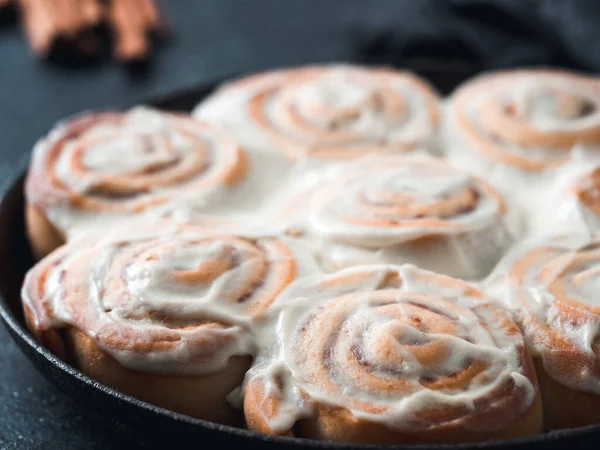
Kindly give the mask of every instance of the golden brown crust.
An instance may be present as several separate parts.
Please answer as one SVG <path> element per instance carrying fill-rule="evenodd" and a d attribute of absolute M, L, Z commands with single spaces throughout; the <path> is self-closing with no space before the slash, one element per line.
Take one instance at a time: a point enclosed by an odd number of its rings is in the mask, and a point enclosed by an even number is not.
<path fill-rule="evenodd" d="M 348 410 L 343 408 L 320 405 L 319 410 L 315 417 L 298 421 L 294 429 L 295 436 L 321 440 L 330 440 L 338 442 L 384 445 L 399 444 L 408 445 L 442 443 L 476 442 L 497 439 L 506 439 L 536 435 L 542 432 L 542 402 L 539 392 L 533 403 L 523 414 L 502 430 L 494 431 L 478 431 L 468 430 L 457 424 L 436 428 L 423 432 L 412 434 L 404 430 L 396 430 L 381 424 L 359 419 L 353 416 Z M 271 403 L 271 408 L 277 408 L 276 404 L 271 397 L 264 397 L 264 386 L 256 382 L 251 389 L 246 388 L 244 403 L 247 426 L 253 430 L 268 434 L 272 434 L 270 429 L 259 409 L 251 406 L 257 402 L 267 401 Z"/>
<path fill-rule="evenodd" d="M 72 363 L 87 375 L 104 384 L 141 400 L 190 416 L 227 425 L 240 426 L 242 422 L 242 413 L 231 406 L 226 400 L 226 396 L 242 383 L 244 376 L 252 361 L 251 356 L 236 356 L 231 358 L 226 369 L 213 374 L 198 376 L 166 375 L 139 372 L 125 368 L 114 359 L 98 348 L 91 338 L 75 328 L 69 327 L 61 331 L 53 328 L 45 331 L 37 330 L 31 313 L 26 306 L 24 310 L 26 323 L 39 341 L 61 359 Z"/>
<path fill-rule="evenodd" d="M 75 328 L 67 328 L 66 334 L 77 366 L 87 375 L 128 395 L 168 409 L 194 417 L 218 423 L 230 425 L 240 425 L 242 420 L 241 412 L 236 410 L 227 402 L 226 397 L 242 383 L 244 375 L 250 366 L 252 360 L 250 356 L 236 356 L 231 358 L 226 369 L 209 375 L 193 376 L 153 374 L 135 371 L 125 368 L 114 359 L 98 348 L 91 338 Z"/>
<path fill-rule="evenodd" d="M 559 383 L 550 376 L 545 369 L 541 357 L 534 357 L 534 363 L 537 371 L 541 391 L 544 401 L 544 418 L 546 429 L 557 429 L 577 427 L 600 423 L 600 396 L 590 393 L 575 390 Z"/>
<path fill-rule="evenodd" d="M 523 252 L 515 261 L 511 261 L 505 282 L 506 298 L 510 300 L 520 326 L 529 343 L 538 375 L 544 401 L 545 423 L 548 429 L 567 428 L 600 423 L 600 396 L 589 391 L 595 389 L 600 372 L 600 360 L 597 352 L 598 346 L 596 328 L 600 311 L 592 296 L 596 289 L 598 259 L 600 255 L 600 245 L 595 238 L 581 240 L 579 235 L 555 237 L 543 244 L 537 244 Z"/>
<path fill-rule="evenodd" d="M 25 321 L 29 330 L 42 345 L 50 350 L 55 355 L 63 361 L 68 361 L 68 355 L 62 337 L 57 329 L 53 329 L 41 330 L 36 326 L 36 322 L 34 314 L 24 303 L 23 308 Z"/>
<path fill-rule="evenodd" d="M 26 203 L 25 210 L 26 233 L 30 244 L 31 249 L 36 260 L 40 260 L 51 252 L 65 243 L 65 239 L 58 229 L 53 225 L 39 208 L 30 203 Z"/>
<path fill-rule="evenodd" d="M 504 429 L 497 431 L 477 431 L 467 430 L 460 426 L 450 426 L 416 434 L 412 434 L 405 431 L 397 431 L 380 424 L 357 419 L 346 410 L 331 410 L 326 414 L 320 413 L 318 421 L 306 421 L 301 424 L 301 431 L 306 437 L 356 443 L 371 444 L 401 444 L 405 445 L 422 444 L 474 442 L 496 439 L 505 439 L 528 436 L 538 434 L 542 431 L 541 414 L 541 402 L 538 395 L 536 400 L 526 412 Z"/>

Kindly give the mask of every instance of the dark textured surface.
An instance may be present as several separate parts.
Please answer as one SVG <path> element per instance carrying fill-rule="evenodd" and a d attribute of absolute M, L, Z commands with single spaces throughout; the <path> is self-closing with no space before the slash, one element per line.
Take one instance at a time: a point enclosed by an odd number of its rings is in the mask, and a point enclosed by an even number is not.
<path fill-rule="evenodd" d="M 264 1 L 201 0 L 171 0 L 162 2 L 167 18 L 176 32 L 156 53 L 153 62 L 145 73 L 133 73 L 108 60 L 84 66 L 67 66 L 42 62 L 31 57 L 18 27 L 7 20 L 0 25 L 0 183 L 25 162 L 32 144 L 58 119 L 81 110 L 132 104 L 149 97 L 192 86 L 201 81 L 230 73 L 314 61 L 344 60 L 394 63 L 400 65 L 408 58 L 427 56 L 445 59 L 460 59 L 489 68 L 525 64 L 559 64 L 594 70 L 600 69 L 600 42 L 592 33 L 599 22 L 598 8 L 593 1 L 547 2 L 542 9 L 537 2 L 499 1 L 490 6 L 489 2 L 447 1 L 280 0 Z M 83 409 L 73 405 L 37 373 L 0 326 L 0 449 L 104 449 L 124 446 L 136 448 L 136 438 L 126 431 L 110 433 Z"/>

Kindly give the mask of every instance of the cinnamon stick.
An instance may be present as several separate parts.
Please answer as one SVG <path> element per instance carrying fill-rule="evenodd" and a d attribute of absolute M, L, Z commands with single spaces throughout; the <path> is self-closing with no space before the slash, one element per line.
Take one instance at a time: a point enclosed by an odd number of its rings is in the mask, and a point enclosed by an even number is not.
<path fill-rule="evenodd" d="M 156 5 L 153 0 L 140 0 L 140 7 L 143 15 L 145 19 L 146 26 L 146 30 L 153 32 L 159 31 L 163 28 L 163 24 L 160 15 L 159 11 Z"/>
<path fill-rule="evenodd" d="M 139 11 L 136 7 L 137 0 L 112 0 L 111 5 L 111 18 L 116 37 L 116 42 L 115 53 L 118 58 L 125 61 L 144 59 L 148 51 L 148 45 L 146 40 L 145 31 L 140 20 Z"/>
<path fill-rule="evenodd" d="M 84 24 L 88 27 L 92 27 L 98 25 L 102 21 L 103 17 L 103 10 L 101 6 L 97 0 L 80 0 L 80 7 L 82 20 Z"/>
<path fill-rule="evenodd" d="M 101 47 L 99 36 L 94 32 L 96 27 L 101 23 L 104 17 L 102 5 L 96 0 L 75 0 L 78 13 L 78 18 L 79 30 L 76 45 L 78 50 L 83 54 L 92 55 L 97 53 Z"/>
<path fill-rule="evenodd" d="M 118 58 L 125 61 L 140 60 L 146 58 L 149 50 L 149 44 L 148 33 L 152 31 L 158 31 L 161 27 L 161 21 L 159 12 L 153 0 L 112 0 L 110 7 L 110 16 L 116 39 L 115 53 Z"/>
<path fill-rule="evenodd" d="M 57 18 L 58 28 L 58 34 L 70 40 L 74 39 L 77 34 L 80 30 L 83 24 L 79 16 L 78 12 L 77 0 L 53 0 L 55 8 L 54 13 Z"/>
<path fill-rule="evenodd" d="M 115 35 L 115 47 L 114 52 L 117 58 L 125 61 L 140 60 L 147 57 L 149 50 L 149 33 L 162 30 L 163 25 L 159 11 L 154 0 L 18 0 L 21 9 L 23 26 L 32 50 L 41 55 L 47 55 L 56 39 L 62 38 L 73 43 L 77 49 L 86 53 L 94 53 L 99 47 L 98 36 L 90 32 L 104 20 L 108 21 Z M 0 0 L 0 7 L 6 4 L 12 0 Z"/>
<path fill-rule="evenodd" d="M 56 17 L 52 10 L 50 3 L 46 0 L 20 0 L 23 25 L 30 45 L 34 52 L 44 55 L 48 53 L 55 38 L 58 32 L 58 25 L 56 22 Z"/>

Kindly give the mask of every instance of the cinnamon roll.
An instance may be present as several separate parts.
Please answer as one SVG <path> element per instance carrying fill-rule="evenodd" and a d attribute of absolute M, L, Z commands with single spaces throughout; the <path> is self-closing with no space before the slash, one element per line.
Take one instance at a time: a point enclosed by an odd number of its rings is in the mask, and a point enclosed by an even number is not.
<path fill-rule="evenodd" d="M 34 253 L 40 258 L 63 243 L 68 236 L 100 226 L 106 227 L 108 223 L 162 207 L 177 199 L 187 196 L 197 202 L 204 201 L 219 190 L 225 190 L 244 178 L 246 170 L 245 153 L 236 142 L 211 125 L 198 122 L 184 115 L 177 115 L 144 108 L 136 108 L 128 112 L 111 112 L 86 114 L 60 124 L 36 145 L 26 182 L 26 215 L 28 232 Z"/>
<path fill-rule="evenodd" d="M 513 168 L 526 173 L 539 172 L 562 165 L 569 159 L 571 151 L 578 146 L 589 147 L 598 150 L 600 146 L 600 78 L 557 70 L 530 69 L 498 72 L 477 77 L 468 81 L 456 90 L 450 99 L 449 114 L 449 152 L 451 156 L 472 165 L 471 159 L 481 160 L 489 170 L 497 170 L 499 165 Z"/>
<path fill-rule="evenodd" d="M 229 234 L 194 224 L 160 221 L 152 225 L 123 226 L 103 235 L 90 234 L 71 241 L 49 255 L 28 272 L 23 286 L 22 297 L 27 324 L 40 342 L 61 358 L 71 363 L 93 378 L 132 396 L 172 410 L 219 423 L 238 424 L 242 414 L 230 407 L 225 397 L 241 383 L 256 350 L 255 328 L 279 293 L 294 279 L 319 270 L 301 248 L 281 237 L 245 232 Z"/>
<path fill-rule="evenodd" d="M 545 417 L 548 428 L 561 428 L 600 423 L 600 311 L 598 299 L 600 252 L 600 238 L 596 235 L 579 234 L 549 238 L 537 243 L 523 244 L 506 257 L 489 283 L 490 292 L 506 302 L 507 306 L 515 311 L 515 317 L 526 338 L 537 369 L 544 401 Z"/>
<path fill-rule="evenodd" d="M 439 160 L 427 157 L 379 156 L 359 160 L 336 168 L 325 176 L 314 176 L 308 188 L 288 203 L 287 209 L 301 212 L 287 219 L 290 224 L 300 224 L 300 228 L 308 231 L 310 239 L 320 238 L 324 264 L 333 270 L 367 262 L 411 263 L 427 269 L 459 277 L 480 278 L 491 270 L 512 238 L 510 234 L 517 231 L 516 224 L 509 223 L 506 207 L 501 196 L 484 181 L 463 170 L 457 169 Z"/>
<path fill-rule="evenodd" d="M 409 266 L 368 265 L 359 266 L 328 275 L 317 275 L 295 282 L 283 292 L 274 305 L 278 314 L 275 340 L 272 336 L 244 381 L 244 411 L 249 428 L 264 433 L 357 443 L 390 444 L 453 443 L 532 435 L 541 432 L 541 406 L 534 369 L 522 336 L 511 318 L 474 287 L 462 281 Z"/>
<path fill-rule="evenodd" d="M 217 121 L 249 147 L 266 151 L 281 152 L 293 159 L 308 157 L 331 159 L 345 159 L 373 152 L 403 152 L 423 146 L 431 146 L 438 127 L 439 117 L 437 93 L 427 83 L 411 73 L 385 68 L 371 68 L 339 64 L 335 65 L 310 66 L 260 73 L 224 85 L 211 96 L 199 104 L 194 113 L 197 118 Z"/>

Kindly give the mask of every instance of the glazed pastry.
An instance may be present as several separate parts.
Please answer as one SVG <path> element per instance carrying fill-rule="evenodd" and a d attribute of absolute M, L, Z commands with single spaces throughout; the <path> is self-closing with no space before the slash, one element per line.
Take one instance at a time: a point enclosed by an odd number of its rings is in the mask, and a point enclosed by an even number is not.
<path fill-rule="evenodd" d="M 418 147 L 431 146 L 438 127 L 439 117 L 437 93 L 427 83 L 411 73 L 387 68 L 370 68 L 346 65 L 323 65 L 302 67 L 256 74 L 224 85 L 195 109 L 194 116 L 203 120 L 217 121 L 249 148 L 273 152 L 281 152 L 293 159 L 308 157 L 331 159 L 345 159 L 373 152 L 405 152 Z"/>
<path fill-rule="evenodd" d="M 367 262 L 412 263 L 423 268 L 458 277 L 481 278 L 491 270 L 512 238 L 507 219 L 507 212 L 501 196 L 483 180 L 434 158 L 398 156 L 379 156 L 357 160 L 349 164 L 337 167 L 325 175 L 314 175 L 293 199 L 287 202 L 283 215 L 294 229 L 308 230 L 308 240 L 322 239 L 320 246 L 324 266 L 333 270 Z"/>
<path fill-rule="evenodd" d="M 505 166 L 521 172 L 534 173 L 562 165 L 569 159 L 571 151 L 578 146 L 600 149 L 600 78 L 557 70 L 530 69 L 507 71 L 483 75 L 467 81 L 450 97 L 447 144 L 450 157 L 470 166 L 478 160 L 488 170 L 496 170 L 500 167 Z"/>
<path fill-rule="evenodd" d="M 387 444 L 455 443 L 532 435 L 542 431 L 541 406 L 534 369 L 522 336 L 510 317 L 475 288 L 465 282 L 409 266 L 368 265 L 359 266 L 328 275 L 318 275 L 299 280 L 288 287 L 273 305 L 278 314 L 275 339 L 271 336 L 245 380 L 244 411 L 248 427 L 263 433 L 356 443 Z"/>
<path fill-rule="evenodd" d="M 600 423 L 600 339 L 598 333 L 600 329 L 600 309 L 598 305 L 599 281 L 600 241 L 598 237 L 583 234 L 550 238 L 539 243 L 523 244 L 506 257 L 490 280 L 490 292 L 502 300 L 515 312 L 515 316 L 527 340 L 538 373 L 544 404 L 546 424 L 550 429 L 572 427 Z"/>
<path fill-rule="evenodd" d="M 235 142 L 211 125 L 198 122 L 186 116 L 165 113 L 145 108 L 136 108 L 126 113 L 108 112 L 83 115 L 58 125 L 36 145 L 26 182 L 26 209 L 27 229 L 33 251 L 38 259 L 63 243 L 67 237 L 99 227 L 105 228 L 110 224 L 152 210 L 157 210 L 187 196 L 189 202 L 203 202 L 220 190 L 225 190 L 244 179 L 246 171 L 246 157 L 244 152 Z"/>
<path fill-rule="evenodd" d="M 62 359 L 71 363 L 96 380 L 135 397 L 172 410 L 219 423 L 239 424 L 241 413 L 233 410 L 225 397 L 241 383 L 256 350 L 254 330 L 275 298 L 290 281 L 318 270 L 310 258 L 301 249 L 281 238 L 248 231 L 229 234 L 202 226 L 164 221 L 150 225 L 122 226 L 102 235 L 93 234 L 75 239 L 43 259 L 27 275 L 21 292 L 27 325 L 41 343 Z"/>

